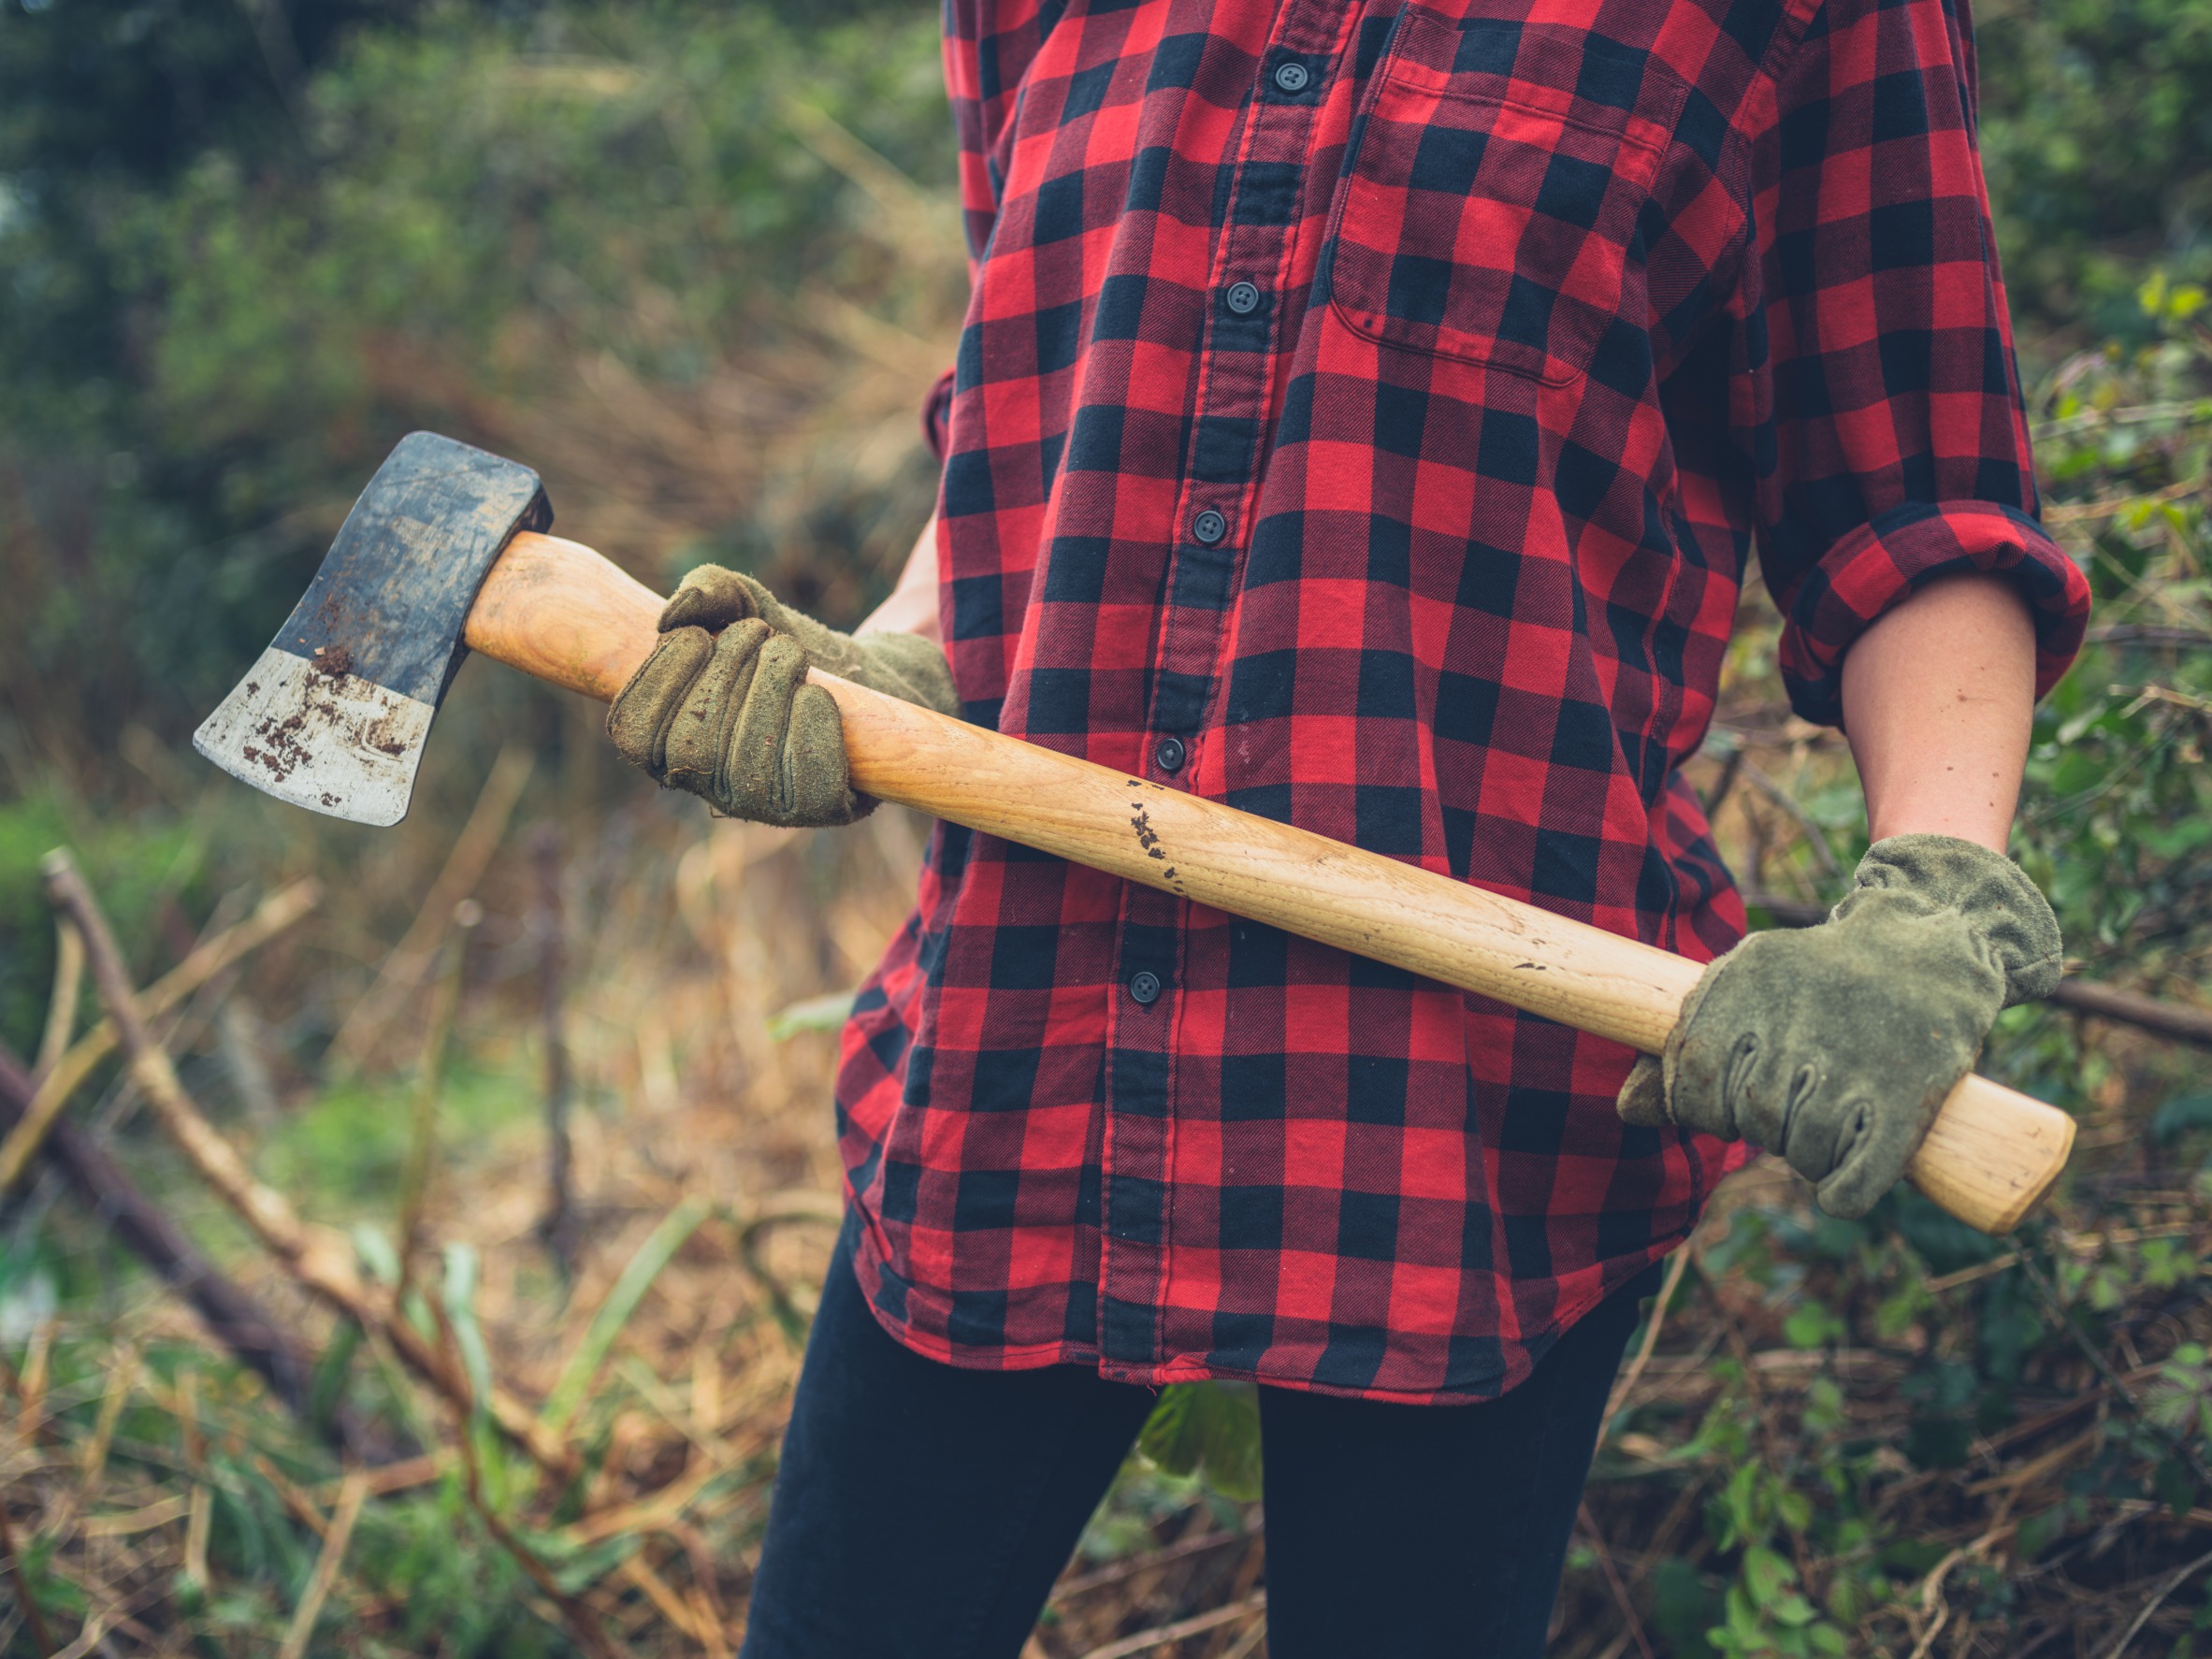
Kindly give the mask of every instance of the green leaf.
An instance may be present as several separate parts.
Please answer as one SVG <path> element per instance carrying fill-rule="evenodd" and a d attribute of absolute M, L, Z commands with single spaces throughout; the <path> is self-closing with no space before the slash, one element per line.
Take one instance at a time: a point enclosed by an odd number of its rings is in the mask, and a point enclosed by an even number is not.
<path fill-rule="evenodd" d="M 2158 1464 L 2152 1479 L 2152 1490 L 2157 1498 L 2176 1517 L 2186 1516 L 2194 1506 L 2197 1491 L 2197 1480 L 2180 1457 L 2167 1457 Z"/>
<path fill-rule="evenodd" d="M 351 1234 L 357 1260 L 372 1277 L 384 1286 L 396 1286 L 400 1282 L 401 1269 L 398 1252 L 390 1237 L 379 1226 L 362 1221 L 354 1227 Z"/>
<path fill-rule="evenodd" d="M 782 1042 L 802 1031 L 835 1031 L 841 1030 L 850 1016 L 857 991 L 843 991 L 803 1000 L 788 1005 L 768 1018 L 767 1029 L 772 1040 Z"/>
<path fill-rule="evenodd" d="M 1816 1609 L 1800 1594 L 1792 1591 L 1778 1597 L 1769 1609 L 1772 1617 L 1779 1623 L 1788 1628 L 1799 1629 L 1813 1623 L 1817 1617 Z"/>
<path fill-rule="evenodd" d="M 578 1545 L 562 1530 L 539 1531 L 532 1529 L 521 1533 L 532 1553 L 549 1568 L 555 1580 L 565 1594 L 583 1594 L 637 1552 L 643 1540 L 638 1533 L 623 1533 L 591 1544 Z"/>
<path fill-rule="evenodd" d="M 566 1429 L 615 1339 L 659 1274 L 712 1210 L 705 1199 L 687 1199 L 662 1219 L 624 1269 L 549 1394 L 540 1418 L 548 1429 L 557 1434 Z"/>
<path fill-rule="evenodd" d="M 1904 1448 L 1905 1456 L 1917 1467 L 1928 1470 L 1962 1467 L 1971 1458 L 1972 1428 L 1964 1420 L 1951 1417 L 1916 1416 L 1908 1424 Z"/>
<path fill-rule="evenodd" d="M 1846 1334 L 1842 1321 L 1818 1301 L 1808 1298 L 1801 1301 L 1784 1320 L 1784 1335 L 1791 1346 L 1802 1349 L 1816 1349 L 1834 1339 L 1839 1339 Z"/>
<path fill-rule="evenodd" d="M 2176 1096 L 2163 1104 L 2152 1117 L 2148 1132 L 2153 1144 L 2162 1147 L 2171 1145 L 2189 1132 L 2212 1129 L 2212 1090 L 2200 1090 Z"/>
<path fill-rule="evenodd" d="M 487 1410 L 493 1385 L 488 1349 L 473 1306 L 480 1275 L 480 1261 L 472 1246 L 455 1241 L 445 1246 L 442 1302 L 479 1415 Z"/>
<path fill-rule="evenodd" d="M 1783 1526 L 1793 1533 L 1803 1532 L 1811 1522 L 1811 1501 L 1805 1493 L 1791 1487 L 1780 1493 L 1776 1500 L 1776 1514 Z"/>
<path fill-rule="evenodd" d="M 1949 1553 L 1949 1546 L 1931 1540 L 1898 1538 L 1884 1546 L 1876 1555 L 1877 1564 L 1893 1574 L 1909 1579 L 1921 1579 Z"/>
<path fill-rule="evenodd" d="M 1256 1392 L 1247 1383 L 1203 1382 L 1172 1385 L 1164 1392 L 1137 1439 L 1138 1450 L 1162 1468 L 1173 1474 L 1199 1476 L 1215 1491 L 1236 1502 L 1253 1501 L 1262 1494 L 1261 1437 Z"/>
<path fill-rule="evenodd" d="M 339 1322 L 311 1373 L 308 1392 L 308 1416 L 313 1424 L 327 1426 L 342 1399 L 351 1372 L 351 1363 L 361 1339 L 360 1328 L 350 1320 Z"/>
<path fill-rule="evenodd" d="M 1745 1551 L 1742 1566 L 1744 1581 L 1756 1604 L 1764 1609 L 1771 1609 L 1796 1581 L 1795 1567 L 1771 1549 L 1755 1545 Z"/>
<path fill-rule="evenodd" d="M 1706 1580 L 1692 1563 L 1679 1556 L 1664 1557 L 1652 1572 L 1653 1594 L 1651 1622 L 1670 1652 L 1684 1659 L 1713 1659 L 1713 1649 L 1706 1634 L 1722 1617 L 1721 1595 Z"/>
<path fill-rule="evenodd" d="M 2067 1505 L 2060 1503 L 2030 1516 L 2021 1522 L 2017 1536 L 2017 1547 L 2021 1561 L 2031 1561 L 2063 1534 L 2067 1523 Z"/>

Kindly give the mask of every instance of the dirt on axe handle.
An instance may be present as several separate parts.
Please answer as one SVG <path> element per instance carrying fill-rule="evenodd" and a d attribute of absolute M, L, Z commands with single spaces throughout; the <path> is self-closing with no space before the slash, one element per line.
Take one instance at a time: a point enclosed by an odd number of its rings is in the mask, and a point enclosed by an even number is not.
<path fill-rule="evenodd" d="M 1436 979 L 1650 1053 L 1659 1050 L 1701 968 L 1686 959 L 1354 846 L 998 734 L 817 674 L 841 708 L 855 786 L 875 796 Z M 365 798 L 344 771 L 351 755 L 371 769 L 403 759 L 410 781 L 436 698 L 410 715 L 405 757 L 369 742 L 356 715 L 315 714 L 292 727 L 301 675 L 337 681 L 346 707 L 381 707 L 396 692 L 380 682 L 358 693 L 346 684 L 373 661 L 456 662 L 462 643 L 536 677 L 604 700 L 615 695 L 654 645 L 660 599 L 591 549 L 547 535 L 534 473 L 421 433 L 404 441 L 356 506 L 310 596 L 365 592 L 378 599 L 349 613 L 386 628 L 436 629 L 437 638 L 324 640 L 352 654 L 345 674 L 312 668 L 312 628 L 294 628 L 304 660 L 282 633 L 270 651 L 292 654 L 301 668 L 241 686 L 202 730 L 202 750 L 259 787 L 274 769 L 236 750 L 236 732 L 284 729 L 283 779 L 312 774 L 314 789 L 272 789 L 316 810 L 334 810 L 318 797 Z M 1972 1075 L 1948 1098 L 1908 1173 L 1932 1201 L 1978 1229 L 1998 1233 L 2015 1227 L 2062 1171 L 2075 1126 L 2062 1111 Z M 450 479 L 454 552 L 439 551 L 429 470 Z M 410 588 L 439 599 L 407 613 L 383 597 Z M 393 525 L 381 541 L 368 527 Z"/>

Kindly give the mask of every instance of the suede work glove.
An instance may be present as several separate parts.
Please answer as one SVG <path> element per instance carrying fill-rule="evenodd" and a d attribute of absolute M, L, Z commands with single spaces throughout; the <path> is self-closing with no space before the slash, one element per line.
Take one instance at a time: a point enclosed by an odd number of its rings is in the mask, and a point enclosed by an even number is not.
<path fill-rule="evenodd" d="M 660 644 L 613 702 L 607 723 L 617 752 L 663 784 L 702 796 L 718 814 L 787 828 L 848 825 L 874 809 L 875 801 L 852 789 L 839 712 L 828 690 L 803 682 L 814 667 L 904 700 L 957 717 L 959 705 L 946 655 L 933 642 L 909 634 L 844 635 L 778 602 L 760 583 L 712 564 L 690 570 L 659 615 Z"/>
<path fill-rule="evenodd" d="M 2061 974 L 2059 924 L 2041 893 L 2012 860 L 1971 842 L 1938 834 L 1908 834 L 1875 843 L 1854 873 L 1855 888 L 1818 927 L 1755 933 L 1709 966 L 1687 999 L 1660 1057 L 1641 1057 L 1620 1090 L 1618 1112 L 1631 1125 L 1675 1125 L 1773 1149 L 1813 1183 L 1822 1210 L 1838 1218 L 1862 1217 L 1901 1176 L 1951 1089 L 1967 1074 L 2001 1009 L 2049 994 Z"/>

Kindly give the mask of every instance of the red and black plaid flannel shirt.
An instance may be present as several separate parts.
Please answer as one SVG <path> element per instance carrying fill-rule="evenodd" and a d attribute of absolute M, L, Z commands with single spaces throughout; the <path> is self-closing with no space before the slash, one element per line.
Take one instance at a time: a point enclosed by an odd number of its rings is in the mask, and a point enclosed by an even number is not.
<path fill-rule="evenodd" d="M 968 716 L 1010 734 L 1390 855 L 1699 959 L 1733 942 L 1743 916 L 1679 767 L 1705 735 L 1751 543 L 1787 624 L 1782 660 L 1799 711 L 1833 721 L 1842 659 L 1859 631 L 1919 584 L 1952 571 L 2005 571 L 2033 604 L 2046 688 L 2075 650 L 2088 609 L 2083 577 L 2041 531 L 1973 124 L 1964 0 L 948 0 L 947 50 L 975 284 L 953 379 L 936 399 L 943 628 Z M 884 1325 L 914 1349 L 963 1366 L 1079 1363 L 1142 1384 L 1222 1376 L 1388 1400 L 1481 1399 L 1514 1387 L 1563 1329 L 1683 1238 L 1736 1147 L 1620 1124 L 1612 1104 L 1627 1051 L 1468 995 L 986 837 L 939 830 L 912 919 L 862 994 L 846 1035 L 839 1110 L 866 1288 Z"/>

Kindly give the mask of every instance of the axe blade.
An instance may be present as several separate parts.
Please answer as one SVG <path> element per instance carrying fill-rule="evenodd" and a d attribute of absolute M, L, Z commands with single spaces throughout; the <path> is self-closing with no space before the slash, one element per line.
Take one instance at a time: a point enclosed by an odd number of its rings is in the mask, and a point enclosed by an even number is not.
<path fill-rule="evenodd" d="M 271 795 L 325 815 L 379 827 L 399 822 L 408 807 L 430 723 L 465 653 L 463 627 L 487 572 L 515 532 L 548 528 L 553 513 L 534 470 L 433 433 L 417 432 L 400 440 L 352 509 L 310 587 L 267 650 L 194 735 L 198 752 L 233 775 Z"/>

